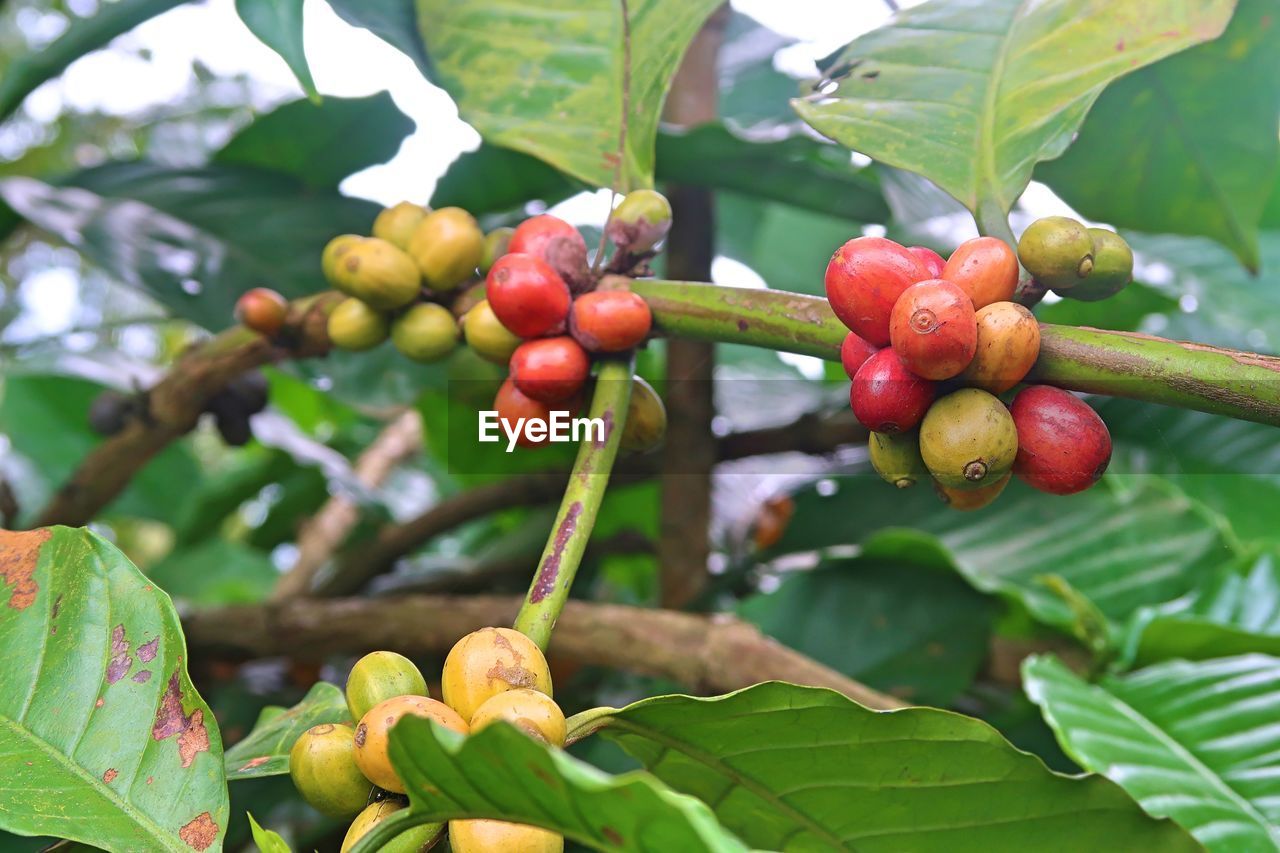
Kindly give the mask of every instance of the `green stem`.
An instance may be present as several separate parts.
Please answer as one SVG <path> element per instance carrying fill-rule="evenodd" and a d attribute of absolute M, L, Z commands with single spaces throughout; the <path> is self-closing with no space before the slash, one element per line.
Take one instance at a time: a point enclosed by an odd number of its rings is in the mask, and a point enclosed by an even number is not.
<path fill-rule="evenodd" d="M 529 637 L 543 650 L 547 648 L 554 626 L 567 600 L 570 588 L 586 547 L 606 488 L 624 427 L 631 391 L 633 367 L 631 358 L 604 361 L 598 374 L 589 414 L 589 418 L 602 420 L 605 425 L 604 441 L 584 440 L 580 447 L 554 526 L 523 604 L 513 626 Z"/>
<path fill-rule="evenodd" d="M 412 807 L 394 813 L 379 822 L 363 836 L 349 849 L 348 853 L 374 853 L 381 850 L 402 833 L 419 826 L 439 822 L 434 819 L 419 812 L 415 812 Z M 436 835 L 437 842 L 444 827 L 442 823 Z"/>
<path fill-rule="evenodd" d="M 997 237 L 1011 246 L 1016 247 L 1017 243 L 1009 224 L 1007 214 L 1001 205 L 986 202 L 979 204 L 979 208 L 975 215 L 975 219 L 980 233 L 985 236 Z"/>
<path fill-rule="evenodd" d="M 1072 390 L 1122 397 L 1207 412 L 1280 427 L 1280 358 L 1132 333 L 1042 324 L 1040 356 L 1029 375 L 1035 381 Z M 655 328 L 662 333 L 697 339 L 753 345 L 836 360 L 847 330 L 834 316 L 825 299 L 780 291 L 731 288 L 695 283 L 637 279 L 631 288 L 647 300 L 653 312 Z"/>

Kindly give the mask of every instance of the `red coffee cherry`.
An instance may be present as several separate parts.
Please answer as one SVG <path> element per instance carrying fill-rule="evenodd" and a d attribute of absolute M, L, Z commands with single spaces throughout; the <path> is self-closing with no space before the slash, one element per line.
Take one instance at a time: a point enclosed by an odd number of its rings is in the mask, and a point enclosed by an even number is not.
<path fill-rule="evenodd" d="M 495 261 L 486 279 L 486 294 L 490 307 L 504 327 L 520 337 L 531 338 L 562 331 L 569 312 L 571 299 L 568 287 L 560 276 L 545 262 L 531 255 L 510 253 Z"/>
<path fill-rule="evenodd" d="M 560 275 L 575 292 L 580 292 L 587 283 L 587 246 L 581 234 L 574 226 L 550 214 L 542 214 L 526 220 L 517 227 L 511 237 L 507 251 L 532 255 L 543 260 Z"/>
<path fill-rule="evenodd" d="M 495 397 L 493 408 L 503 426 L 504 436 L 508 430 L 515 430 L 517 422 L 521 420 L 548 420 L 551 415 L 551 406 L 528 397 L 517 388 L 512 379 L 508 378 L 500 387 Z M 521 430 L 517 434 L 517 444 L 522 447 L 534 447 L 546 443 L 546 438 L 537 441 L 530 439 L 525 431 Z"/>
<path fill-rule="evenodd" d="M 850 395 L 851 407 L 859 422 L 872 431 L 882 433 L 896 433 L 914 428 L 923 418 L 935 396 L 936 387 L 934 382 L 924 379 L 911 372 L 893 349 L 887 348 L 874 353 L 858 370 L 853 378 Z"/>
<path fill-rule="evenodd" d="M 1019 268 L 1017 255 L 1011 247 L 1000 239 L 992 237 L 979 237 L 964 242 L 952 253 L 940 277 L 959 286 L 969 294 L 976 310 L 993 303 L 1011 300 L 1018 284 Z"/>
<path fill-rule="evenodd" d="M 876 347 L 889 345 L 889 318 L 894 304 L 903 291 L 912 284 L 930 278 L 929 273 L 915 255 L 894 241 L 878 237 L 859 237 L 847 242 L 835 252 L 827 267 L 824 279 L 826 293 L 834 313 L 852 331 Z"/>
<path fill-rule="evenodd" d="M 634 348 L 647 337 L 652 325 L 652 313 L 647 303 L 637 294 L 627 291 L 593 291 L 579 296 L 573 303 L 570 318 L 570 333 L 583 347 L 592 352 L 620 352 Z"/>
<path fill-rule="evenodd" d="M 259 287 L 245 292 L 237 301 L 235 308 L 235 319 L 251 330 L 268 337 L 273 337 L 279 333 L 285 322 L 289 305 L 282 295 L 272 289 Z"/>
<path fill-rule="evenodd" d="M 934 279 L 917 283 L 906 290 L 896 303 L 891 314 L 890 331 L 893 348 L 912 372 L 927 379 L 942 380 L 958 375 L 974 359 L 977 343 L 977 325 L 972 301 L 962 289 L 949 281 Z"/>
<path fill-rule="evenodd" d="M 1020 478 L 1039 490 L 1058 495 L 1074 494 L 1092 486 L 1105 472 L 1111 458 L 1112 446 L 1108 429 L 1102 419 L 1091 407 L 1071 393 L 1051 386 L 1033 385 L 1024 389 L 1015 397 L 1010 409 L 1018 434 L 1018 451 L 1013 470 Z"/>
<path fill-rule="evenodd" d="M 907 249 L 919 260 L 929 273 L 931 278 L 941 278 L 946 262 L 944 258 L 934 250 L 923 246 L 912 246 Z"/>
<path fill-rule="evenodd" d="M 851 331 L 845 338 L 841 346 L 841 360 L 843 368 L 849 378 L 852 379 L 860 367 L 880 349 L 873 346 Z"/>
<path fill-rule="evenodd" d="M 510 360 L 510 377 L 520 391 L 531 399 L 546 403 L 558 403 L 573 397 L 583 388 L 590 370 L 590 360 L 585 350 L 571 337 L 562 336 L 527 341 L 516 349 Z"/>

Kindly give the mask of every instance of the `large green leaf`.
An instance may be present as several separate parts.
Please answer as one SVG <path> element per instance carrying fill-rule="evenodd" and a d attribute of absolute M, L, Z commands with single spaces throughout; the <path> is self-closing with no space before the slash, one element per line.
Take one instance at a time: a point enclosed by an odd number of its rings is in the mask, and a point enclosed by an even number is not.
<path fill-rule="evenodd" d="M 1078 138 L 1061 158 L 1043 165 L 1036 173 L 1066 201 L 1089 218 L 1144 231 L 1211 236 L 1228 247 L 1252 270 L 1258 267 L 1257 226 L 1280 164 L 1280 22 L 1274 0 L 1242 0 L 1224 36 L 1122 78 L 1104 92 L 1081 127 Z"/>
<path fill-rule="evenodd" d="M 355 98 L 326 97 L 322 103 L 300 100 L 287 103 L 258 118 L 214 156 L 215 163 L 255 167 L 293 175 L 309 187 L 333 190 L 346 177 L 367 167 L 385 162 L 395 155 L 405 137 L 414 131 L 414 122 L 397 107 L 386 91 L 365 97 Z"/>
<path fill-rule="evenodd" d="M 453 0 L 418 0 L 419 22 L 435 78 L 456 99 L 461 117 L 473 125 L 489 142 L 528 153 L 589 184 L 625 190 L 652 184 L 654 172 L 654 139 L 666 92 L 684 51 L 706 17 L 720 4 L 720 0 L 633 0 L 629 5 L 629 51 L 624 45 L 624 24 L 617 0 L 548 0 L 535 4 L 512 0 L 458 3 Z"/>
<path fill-rule="evenodd" d="M 721 822 L 754 847 L 772 850 L 943 851 L 1043 850 L 1194 850 L 1198 846 L 1175 825 L 1150 819 L 1118 788 L 1099 777 L 1068 777 L 1049 771 L 1038 758 L 1015 749 L 989 725 L 958 714 L 924 707 L 875 713 L 830 690 L 770 682 L 714 699 L 668 696 L 643 700 L 624 708 L 590 711 L 574 719 L 576 729 L 598 729 L 673 787 L 711 804 Z"/>
<path fill-rule="evenodd" d="M 1033 3 L 1022 0 L 934 0 L 898 14 L 889 25 L 862 36 L 822 63 L 822 70 L 831 81 L 812 96 L 793 102 L 798 113 L 816 129 L 843 144 L 885 163 L 927 176 L 986 222 L 1002 219 L 1028 183 L 1035 163 L 1061 155 L 1098 95 L 1114 78 L 1222 33 L 1230 17 L 1235 0 L 1171 0 L 1153 6 L 1148 0 L 1055 0 Z"/>
<path fill-rule="evenodd" d="M 272 706 L 264 709 L 253 729 L 245 738 L 228 750 L 225 755 L 225 767 L 228 780 L 234 781 L 289 773 L 289 752 L 299 736 L 313 726 L 328 723 L 350 723 L 351 719 L 343 692 L 333 684 L 326 682 L 317 682 L 299 703 L 288 709 Z"/>
<path fill-rule="evenodd" d="M 329 0 L 329 4 L 339 16 L 352 25 L 367 29 L 413 59 L 420 69 L 427 73 L 429 65 L 418 30 L 414 0 Z"/>
<path fill-rule="evenodd" d="M 110 41 L 149 19 L 181 4 L 187 0 L 117 0 L 102 4 L 99 12 L 89 17 L 73 19 L 64 33 L 56 41 L 13 59 L 0 73 L 0 120 L 12 113 L 33 90 L 46 81 L 58 75 L 77 59 L 92 51 L 106 46 Z"/>
<path fill-rule="evenodd" d="M 529 201 L 538 200 L 553 204 L 566 198 L 583 187 L 546 163 L 530 155 L 482 142 L 477 150 L 463 154 L 455 160 L 437 182 L 431 200 L 432 207 L 461 206 L 477 216 L 518 210 Z"/>
<path fill-rule="evenodd" d="M 0 763 L 7 769 L 0 784 L 0 827 L 19 834 L 59 836 L 115 850 L 199 851 L 220 849 L 229 814 L 220 737 L 213 714 L 187 678 L 185 645 L 176 614 L 167 596 L 147 580 L 117 549 L 90 531 L 58 527 L 23 533 L 0 533 L 0 644 L 7 660 L 0 670 Z"/>
<path fill-rule="evenodd" d="M 1084 767 L 1109 776 L 1133 795 L 1150 814 L 1174 819 L 1189 830 L 1210 850 L 1229 852 L 1276 850 L 1280 845 L 1280 775 L 1275 772 L 1275 757 L 1280 747 L 1280 730 L 1276 727 L 1274 710 L 1280 698 L 1280 660 L 1258 654 L 1193 663 L 1179 661 L 1158 665 L 1121 678 L 1105 678 L 1097 685 L 1086 684 L 1053 657 L 1034 657 L 1023 663 L 1024 684 L 1029 695 L 1041 708 L 1066 752 Z"/>
<path fill-rule="evenodd" d="M 614 777 L 533 739 L 506 724 L 489 727 L 467 738 L 417 717 L 405 717 L 392 730 L 390 748 L 392 762 L 406 786 L 413 811 L 435 821 L 461 817 L 503 819 L 550 828 L 577 842 L 602 850 L 662 853 L 669 851 L 745 851 L 745 846 L 721 827 L 704 804 L 674 792 L 647 774 L 636 772 Z"/>
<path fill-rule="evenodd" d="M 303 0 L 235 0 L 235 7 L 239 16 L 249 30 L 283 59 L 294 74 L 306 94 L 318 102 L 319 98 L 304 51 L 303 28 Z"/>

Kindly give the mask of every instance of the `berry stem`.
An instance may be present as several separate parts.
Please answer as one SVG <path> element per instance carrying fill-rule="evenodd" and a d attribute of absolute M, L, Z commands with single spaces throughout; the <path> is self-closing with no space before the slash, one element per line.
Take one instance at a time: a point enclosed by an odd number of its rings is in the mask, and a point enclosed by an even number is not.
<path fill-rule="evenodd" d="M 587 437 L 580 446 L 556 520 L 525 599 L 513 627 L 529 637 L 545 652 L 555 624 L 568 598 L 569 591 L 595 522 L 618 450 L 631 394 L 633 363 L 631 358 L 604 360 L 599 371 L 589 413 L 591 419 L 600 419 L 606 425 L 603 442 Z"/>
<path fill-rule="evenodd" d="M 410 808 L 396 812 L 378 823 L 351 847 L 348 853 L 374 853 L 381 850 L 400 834 L 417 826 L 438 822 L 438 818 L 434 818 Z"/>

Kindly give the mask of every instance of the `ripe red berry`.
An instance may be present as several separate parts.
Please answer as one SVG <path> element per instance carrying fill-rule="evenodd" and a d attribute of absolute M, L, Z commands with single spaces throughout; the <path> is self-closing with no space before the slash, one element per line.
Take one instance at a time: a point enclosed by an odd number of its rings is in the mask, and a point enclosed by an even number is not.
<path fill-rule="evenodd" d="M 977 324 L 972 301 L 963 289 L 952 283 L 938 278 L 917 283 L 906 290 L 896 303 L 891 314 L 890 331 L 893 348 L 912 372 L 927 379 L 938 380 L 948 379 L 961 373 L 973 359 L 977 344 Z"/>
<path fill-rule="evenodd" d="M 1019 268 L 1017 255 L 1011 247 L 1002 240 L 992 237 L 979 237 L 964 242 L 952 253 L 940 277 L 957 285 L 968 293 L 977 310 L 994 303 L 1011 300 L 1018 284 Z"/>
<path fill-rule="evenodd" d="M 932 249 L 922 246 L 912 246 L 907 249 L 919 260 L 929 273 L 931 278 L 941 278 L 946 262 L 942 256 Z"/>
<path fill-rule="evenodd" d="M 280 293 L 268 288 L 254 288 L 241 295 L 235 306 L 235 319 L 248 328 L 268 337 L 273 337 L 279 333 L 285 322 L 288 309 L 288 303 Z"/>
<path fill-rule="evenodd" d="M 851 380 L 860 367 L 880 349 L 868 343 L 856 334 L 850 331 L 842 343 L 840 353 L 843 369 Z"/>
<path fill-rule="evenodd" d="M 894 304 L 903 291 L 912 284 L 930 278 L 929 273 L 915 255 L 894 241 L 878 237 L 860 237 L 849 241 L 837 250 L 828 264 L 824 278 L 826 294 L 835 314 L 851 330 L 873 345 L 882 346 L 889 344 L 889 318 Z"/>
<path fill-rule="evenodd" d="M 493 408 L 503 426 L 504 433 L 509 434 L 515 431 L 517 444 L 523 447 L 534 447 L 545 443 L 546 439 L 536 441 L 529 438 L 525 430 L 516 428 L 520 420 L 535 420 L 548 421 L 551 415 L 551 406 L 530 398 L 521 392 L 515 385 L 512 379 L 508 378 L 500 387 L 495 397 Z"/>
<path fill-rule="evenodd" d="M 574 338 L 586 349 L 593 352 L 619 352 L 634 348 L 646 338 L 652 326 L 652 315 L 648 304 L 637 294 L 627 291 L 594 291 L 579 296 L 573 303 L 570 318 L 570 331 Z"/>
<path fill-rule="evenodd" d="M 550 214 L 542 214 L 526 220 L 517 227 L 511 237 L 507 252 L 528 254 L 542 259 L 562 277 L 575 292 L 580 292 L 587 283 L 589 276 L 587 265 L 587 246 L 581 234 L 574 226 Z"/>
<path fill-rule="evenodd" d="M 582 389 L 590 371 L 590 360 L 585 350 L 571 337 L 562 336 L 527 341 L 516 349 L 510 360 L 510 377 L 521 392 L 532 399 L 547 403 L 557 403 L 572 397 Z"/>
<path fill-rule="evenodd" d="M 542 260 L 531 255 L 510 253 L 496 260 L 488 275 L 486 282 L 486 295 L 491 308 L 500 321 L 508 330 L 521 337 L 530 338 L 562 331 L 569 312 L 571 299 L 568 287 L 560 276 Z"/>
<path fill-rule="evenodd" d="M 936 387 L 934 382 L 921 378 L 910 371 L 893 349 L 887 348 L 874 353 L 858 370 L 853 378 L 850 395 L 851 407 L 859 422 L 872 431 L 882 433 L 896 433 L 914 428 L 922 420 L 935 396 Z"/>
<path fill-rule="evenodd" d="M 1090 487 L 1103 475 L 1110 461 L 1112 448 L 1109 432 L 1101 417 L 1087 404 L 1071 393 L 1051 386 L 1034 385 L 1021 390 L 1009 408 L 1018 432 L 1018 450 L 1013 470 L 1022 479 L 1039 490 L 1058 495 L 1074 494 Z"/>

